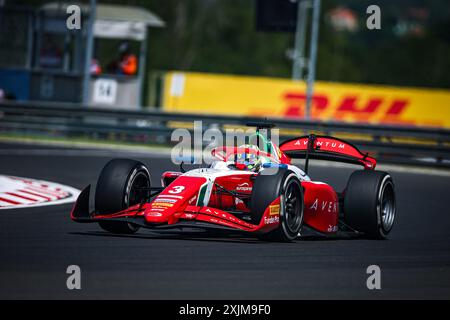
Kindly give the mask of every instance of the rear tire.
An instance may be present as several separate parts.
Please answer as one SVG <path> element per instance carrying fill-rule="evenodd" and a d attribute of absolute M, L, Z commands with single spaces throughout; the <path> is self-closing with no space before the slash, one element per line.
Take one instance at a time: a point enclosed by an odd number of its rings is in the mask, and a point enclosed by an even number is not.
<path fill-rule="evenodd" d="M 278 169 L 276 173 L 271 169 L 266 169 L 256 177 L 253 187 L 251 200 L 252 220 L 252 224 L 259 224 L 268 206 L 276 199 L 281 196 L 280 203 L 280 209 L 279 224 L 278 228 L 266 234 L 259 235 L 260 240 L 290 242 L 298 236 L 303 222 L 303 190 L 300 182 L 294 172 L 286 169 Z"/>
<path fill-rule="evenodd" d="M 380 171 L 359 170 L 352 173 L 348 182 L 344 197 L 344 214 L 345 220 L 351 228 L 363 233 L 368 237 L 374 239 L 385 239 L 391 230 L 394 222 L 396 212 L 394 184 L 391 177 L 388 173 Z"/>
<path fill-rule="evenodd" d="M 150 187 L 150 176 L 147 168 L 140 162 L 127 159 L 113 159 L 107 163 L 101 172 L 97 183 L 95 197 L 95 206 L 97 214 L 106 215 L 116 213 L 141 202 L 148 192 L 137 189 L 140 187 Z M 100 221 L 99 226 L 104 230 L 112 233 L 125 234 L 134 234 L 139 228 L 139 226 L 126 222 L 120 221 Z"/>

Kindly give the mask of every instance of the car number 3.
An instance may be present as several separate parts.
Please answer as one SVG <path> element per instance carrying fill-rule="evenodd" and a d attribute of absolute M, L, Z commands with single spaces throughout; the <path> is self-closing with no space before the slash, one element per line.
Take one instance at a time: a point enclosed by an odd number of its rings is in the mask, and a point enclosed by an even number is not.
<path fill-rule="evenodd" d="M 175 194 L 181 193 L 185 188 L 185 186 L 174 186 L 171 188 L 172 189 L 168 191 L 168 193 Z"/>

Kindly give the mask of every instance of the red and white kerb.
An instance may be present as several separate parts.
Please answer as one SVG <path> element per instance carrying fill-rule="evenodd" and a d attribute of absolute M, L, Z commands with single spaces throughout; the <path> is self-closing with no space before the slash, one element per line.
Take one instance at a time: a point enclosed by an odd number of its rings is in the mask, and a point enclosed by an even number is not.
<path fill-rule="evenodd" d="M 7 209 L 53 205 L 74 202 L 77 198 L 80 192 L 80 191 L 74 188 L 56 183 L 40 180 L 10 176 L 0 175 L 0 209 Z"/>

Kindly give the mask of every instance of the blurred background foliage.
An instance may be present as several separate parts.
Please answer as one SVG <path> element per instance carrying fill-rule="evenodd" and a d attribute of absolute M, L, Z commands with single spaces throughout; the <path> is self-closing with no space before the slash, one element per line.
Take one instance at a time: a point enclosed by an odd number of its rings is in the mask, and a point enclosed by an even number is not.
<path fill-rule="evenodd" d="M 450 4 L 448 0 L 336 0 L 322 0 L 321 20 L 317 72 L 317 80 L 408 86 L 450 88 Z M 150 29 L 150 46 L 148 56 L 149 70 L 178 70 L 281 77 L 291 77 L 292 62 L 288 54 L 294 43 L 294 35 L 290 33 L 257 32 L 255 26 L 255 0 L 98 0 L 102 3 L 127 4 L 148 8 L 166 21 L 167 27 L 160 29 Z M 367 30 L 366 25 L 366 7 L 374 3 L 381 7 L 382 30 Z M 18 0 L 18 2 L 36 5 L 46 2 L 38 0 Z M 99 50 L 110 51 L 105 46 Z"/>

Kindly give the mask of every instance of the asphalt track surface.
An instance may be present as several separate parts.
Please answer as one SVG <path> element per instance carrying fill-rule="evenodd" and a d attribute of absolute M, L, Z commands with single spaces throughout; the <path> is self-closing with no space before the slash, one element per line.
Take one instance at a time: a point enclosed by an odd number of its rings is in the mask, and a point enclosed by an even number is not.
<path fill-rule="evenodd" d="M 310 238 L 289 243 L 268 243 L 248 238 L 217 237 L 202 233 L 155 233 L 144 229 L 134 236 L 116 236 L 103 232 L 94 224 L 76 224 L 69 220 L 70 205 L 64 205 L 22 209 L 0 210 L 0 298 L 49 298 L 202 299 L 302 299 L 323 298 L 327 299 L 348 298 L 372 299 L 381 298 L 450 298 L 450 175 L 434 175 L 405 172 L 391 172 L 396 185 L 398 214 L 394 228 L 388 240 L 382 241 L 340 238 L 334 239 Z M 81 189 L 89 183 L 94 183 L 103 165 L 112 157 L 130 157 L 144 162 L 150 168 L 154 185 L 159 184 L 159 176 L 164 170 L 177 169 L 166 156 L 147 155 L 120 151 L 101 151 L 81 150 L 0 143 L 0 173 L 47 180 L 65 184 Z M 312 168 L 310 174 L 315 179 L 326 181 L 341 189 L 351 171 L 347 169 L 320 166 Z M 80 265 L 82 274 L 81 290 L 69 291 L 66 287 L 66 267 L 73 264 Z M 366 286 L 366 267 L 374 264 L 381 267 L 381 290 L 368 290 Z"/>

